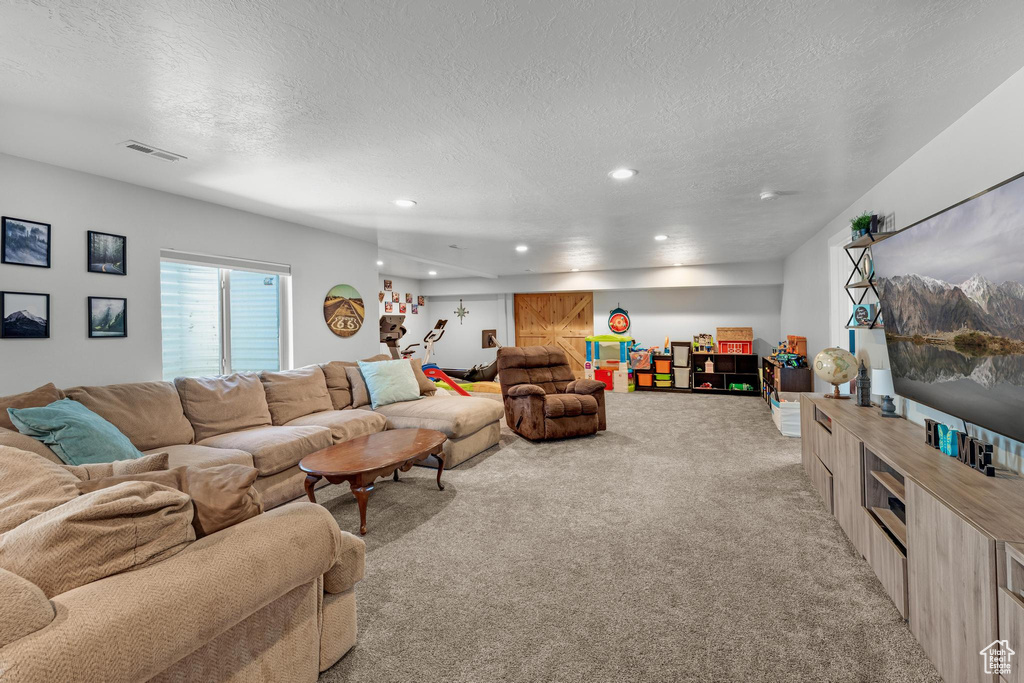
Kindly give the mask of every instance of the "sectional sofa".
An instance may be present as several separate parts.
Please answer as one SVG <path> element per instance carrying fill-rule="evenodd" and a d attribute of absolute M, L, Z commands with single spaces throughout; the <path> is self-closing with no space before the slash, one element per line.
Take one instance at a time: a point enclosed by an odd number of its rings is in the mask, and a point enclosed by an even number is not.
<path fill-rule="evenodd" d="M 255 484 L 267 510 L 304 495 L 304 476 L 297 464 L 306 455 L 334 444 L 387 429 L 420 427 L 441 431 L 449 438 L 444 447 L 445 468 L 451 468 L 498 443 L 502 404 L 485 398 L 456 396 L 437 390 L 413 361 L 422 396 L 420 400 L 386 405 L 373 410 L 356 362 L 335 361 L 282 372 L 244 373 L 213 377 L 179 378 L 173 382 L 150 382 L 66 388 L 60 395 L 78 401 L 113 424 L 141 451 L 147 454 L 168 452 L 171 466 L 237 463 L 254 467 L 260 472 Z M 58 462 L 56 456 L 36 442 L 7 433 L 0 435 L 0 444 L 35 450 Z M 365 361 L 391 360 L 390 356 L 378 355 Z"/>
<path fill-rule="evenodd" d="M 282 372 L 179 379 L 175 381 L 75 387 L 62 391 L 50 384 L 28 394 L 0 399 L 0 408 L 41 406 L 65 397 L 80 402 L 115 425 L 140 450 L 170 467 L 242 464 L 258 469 L 255 486 L 267 512 L 184 545 L 173 554 L 52 594 L 0 565 L 0 681 L 32 683 L 67 680 L 138 681 L 313 681 L 356 643 L 356 583 L 364 576 L 364 541 L 340 530 L 330 513 L 319 505 L 293 500 L 304 497 L 304 474 L 297 468 L 300 458 L 329 445 L 390 428 L 425 427 L 445 432 L 445 467 L 453 467 L 497 443 L 502 407 L 497 401 L 441 393 L 418 371 L 422 398 L 372 409 L 357 364 L 339 361 Z M 76 489 L 77 478 L 44 444 L 9 429 L 0 428 L 0 556 L 6 543 L 31 541 L 42 518 L 83 502 Z M 63 576 L 69 568 L 108 566 L 117 559 L 110 544 L 96 543 L 73 552 L 47 543 L 51 561 L 36 558 L 50 576 Z M 5 530 L 4 513 L 23 505 L 38 506 L 33 515 Z M 104 523 L 129 530 L 140 522 L 130 515 Z M 139 500 L 139 491 L 125 490 L 124 504 Z M 138 482 L 121 486 L 163 488 Z M 122 462 L 131 467 L 147 458 Z"/>

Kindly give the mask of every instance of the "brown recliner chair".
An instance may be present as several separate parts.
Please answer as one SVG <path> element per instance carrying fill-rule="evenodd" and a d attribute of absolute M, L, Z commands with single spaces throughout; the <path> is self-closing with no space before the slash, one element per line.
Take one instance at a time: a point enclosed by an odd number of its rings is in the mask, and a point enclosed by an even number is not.
<path fill-rule="evenodd" d="M 498 375 L 502 391 L 507 424 L 514 431 L 531 440 L 555 439 L 588 435 L 606 429 L 604 383 L 595 380 L 585 379 L 576 380 L 563 351 L 555 346 L 530 346 L 526 347 L 501 347 L 497 351 Z"/>

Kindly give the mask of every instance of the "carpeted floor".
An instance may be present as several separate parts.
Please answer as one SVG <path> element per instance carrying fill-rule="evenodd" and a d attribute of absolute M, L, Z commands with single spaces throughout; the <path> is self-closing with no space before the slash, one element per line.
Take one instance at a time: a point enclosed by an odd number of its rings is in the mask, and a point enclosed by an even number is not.
<path fill-rule="evenodd" d="M 398 482 L 382 482 L 369 501 L 366 577 L 358 586 L 359 640 L 354 649 L 321 677 L 321 681 L 469 681 L 937 681 L 941 680 L 875 578 L 815 494 L 800 465 L 799 440 L 781 437 L 759 398 L 650 394 L 608 395 L 608 431 L 589 438 L 534 445 L 503 427 L 501 445 L 445 474 L 446 491 L 436 490 L 433 471 L 415 467 Z M 338 486 L 317 492 L 345 530 L 357 530 L 359 517 L 351 494 Z"/>

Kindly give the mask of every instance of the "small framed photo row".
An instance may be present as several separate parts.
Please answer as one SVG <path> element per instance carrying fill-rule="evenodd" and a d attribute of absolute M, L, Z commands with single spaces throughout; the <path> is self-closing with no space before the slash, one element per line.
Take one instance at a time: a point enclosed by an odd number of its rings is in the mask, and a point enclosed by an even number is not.
<path fill-rule="evenodd" d="M 4 216 L 0 218 L 0 263 L 47 268 L 50 268 L 50 242 L 51 228 L 49 224 Z"/>
<path fill-rule="evenodd" d="M 93 297 L 88 297 L 88 337 L 93 338 L 122 338 L 127 337 L 127 298 Z"/>
<path fill-rule="evenodd" d="M 49 338 L 50 301 L 49 294 L 16 292 L 0 292 L 0 338 L 11 339 L 40 339 Z"/>
<path fill-rule="evenodd" d="M 95 231 L 87 231 L 87 247 L 88 259 L 87 268 L 89 272 L 119 275 L 126 275 L 126 237 L 122 236 Z"/>

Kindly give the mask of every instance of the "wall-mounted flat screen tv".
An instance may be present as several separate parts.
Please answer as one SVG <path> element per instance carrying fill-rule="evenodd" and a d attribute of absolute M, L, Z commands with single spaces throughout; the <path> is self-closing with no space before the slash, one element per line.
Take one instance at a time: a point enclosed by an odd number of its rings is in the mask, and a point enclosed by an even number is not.
<path fill-rule="evenodd" d="M 872 248 L 888 352 L 895 390 L 900 395 L 1017 440 L 1024 440 L 1024 173 L 904 229 Z"/>

